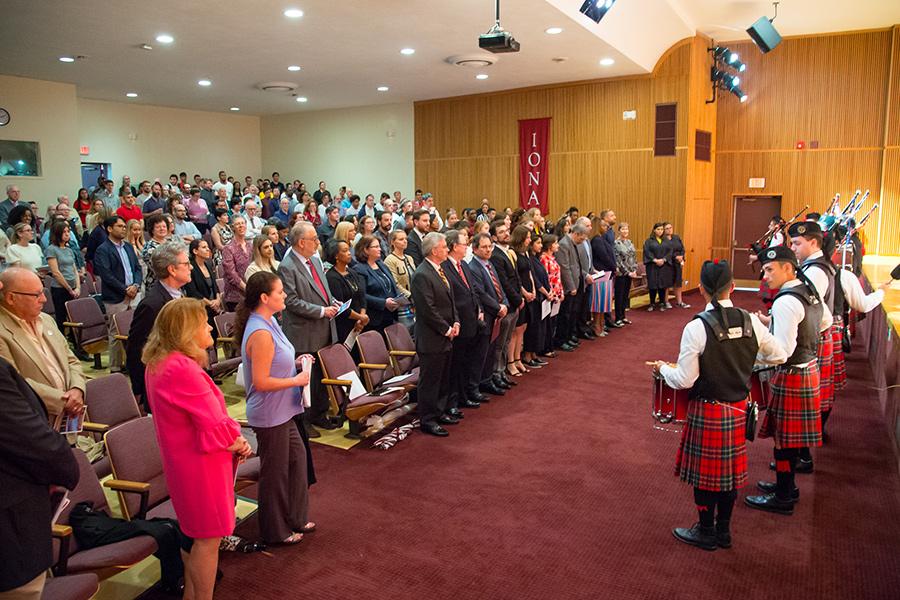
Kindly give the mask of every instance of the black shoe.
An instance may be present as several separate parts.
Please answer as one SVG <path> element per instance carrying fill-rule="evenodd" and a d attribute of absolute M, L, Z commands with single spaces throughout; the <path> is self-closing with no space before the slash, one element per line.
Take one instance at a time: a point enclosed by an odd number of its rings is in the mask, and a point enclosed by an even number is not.
<path fill-rule="evenodd" d="M 489 385 L 491 385 L 501 390 L 507 390 L 511 389 L 515 385 L 507 382 L 504 378 L 500 377 L 495 377 L 487 383 L 481 385 Z M 482 392 L 481 387 L 483 386 L 479 386 L 479 388 Z"/>
<path fill-rule="evenodd" d="M 531 362 L 537 364 L 541 366 L 545 366 L 549 364 L 549 362 L 548 362 L 536 357 Z"/>
<path fill-rule="evenodd" d="M 568 341 L 569 345 L 576 347 L 576 348 L 580 346 L 580 342 L 577 336 L 574 336 Z"/>
<path fill-rule="evenodd" d="M 749 496 L 744 498 L 745 504 L 752 508 L 765 511 L 786 515 L 793 515 L 793 502 L 780 500 L 773 494 L 766 494 L 759 496 Z"/>
<path fill-rule="evenodd" d="M 304 422 L 304 426 L 308 437 L 311 438 L 321 438 L 321 433 L 314 427 L 311 424 Z"/>
<path fill-rule="evenodd" d="M 505 395 L 505 390 L 496 385 L 492 383 L 493 384 L 483 384 L 479 387 L 480 391 L 489 394 L 499 396 Z"/>
<path fill-rule="evenodd" d="M 794 473 L 809 474 L 814 472 L 814 468 L 813 461 L 809 460 L 797 459 L 797 462 L 795 464 Z M 770 470 L 776 471 L 776 464 L 773 460 L 769 465 Z"/>
<path fill-rule="evenodd" d="M 700 548 L 709 551 L 713 551 L 717 549 L 717 542 L 715 529 L 711 527 L 703 527 L 698 522 L 690 528 L 674 528 L 672 532 L 676 539 L 683 542 Z"/>
<path fill-rule="evenodd" d="M 757 484 L 757 488 L 761 491 L 766 494 L 775 494 L 777 486 L 775 482 L 759 481 Z M 799 489 L 795 486 L 792 492 L 791 497 L 791 502 L 795 503 L 799 501 L 800 493 Z"/>
<path fill-rule="evenodd" d="M 732 544 L 730 529 L 730 521 L 716 521 L 716 542 L 719 547 L 725 549 L 731 548 Z"/>
<path fill-rule="evenodd" d="M 449 432 L 436 423 L 423 423 L 421 426 L 422 431 L 428 434 L 440 437 L 445 437 L 449 435 Z"/>
<path fill-rule="evenodd" d="M 467 401 L 477 403 L 481 403 L 486 399 L 483 394 L 476 390 L 477 391 L 470 392 L 467 396 Z"/>
<path fill-rule="evenodd" d="M 535 360 L 532 360 L 528 361 L 523 361 L 523 364 L 534 369 L 539 369 L 547 363 L 540 363 Z"/>
<path fill-rule="evenodd" d="M 87 353 L 82 350 L 81 348 L 76 346 L 73 350 L 74 354 L 79 361 L 88 362 L 93 362 L 93 357 Z"/>
<path fill-rule="evenodd" d="M 445 416 L 449 416 L 454 418 L 460 420 L 464 418 L 464 414 L 457 408 L 449 408 L 445 414 Z"/>
<path fill-rule="evenodd" d="M 519 384 L 515 380 L 511 379 L 504 373 L 500 375 L 500 377 L 507 386 L 511 386 L 514 387 L 518 385 Z"/>
<path fill-rule="evenodd" d="M 566 343 L 565 343 L 558 347 L 559 350 L 566 352 L 571 352 L 575 350 L 575 346 L 570 345 L 567 341 Z"/>
<path fill-rule="evenodd" d="M 459 423 L 460 421 L 459 419 L 449 414 L 445 414 L 440 416 L 437 420 L 439 424 L 446 425 L 454 425 Z"/>
<path fill-rule="evenodd" d="M 317 419 L 311 422 L 311 423 L 317 427 L 328 430 L 332 430 L 337 428 L 341 426 L 333 420 L 327 417 L 322 417 L 324 418 Z"/>
<path fill-rule="evenodd" d="M 459 406 L 462 408 L 471 408 L 476 409 L 480 407 L 480 402 L 472 400 L 467 398 L 463 400 L 459 401 Z"/>

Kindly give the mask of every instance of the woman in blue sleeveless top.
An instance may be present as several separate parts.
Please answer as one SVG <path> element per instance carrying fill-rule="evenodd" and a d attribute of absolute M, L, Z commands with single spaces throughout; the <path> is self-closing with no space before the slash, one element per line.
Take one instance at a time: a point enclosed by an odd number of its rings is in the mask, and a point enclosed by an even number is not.
<path fill-rule="evenodd" d="M 309 371 L 298 374 L 294 348 L 273 316 L 284 309 L 286 296 L 280 278 L 272 272 L 259 272 L 252 275 L 247 282 L 244 301 L 238 307 L 234 336 L 242 340 L 241 349 L 247 396 L 247 419 L 256 434 L 261 464 L 259 482 L 259 522 L 261 537 L 268 543 L 294 544 L 300 541 L 304 534 L 315 530 L 315 524 L 308 520 L 308 491 L 306 450 L 293 418 L 303 412 L 302 387 L 309 384 Z"/>

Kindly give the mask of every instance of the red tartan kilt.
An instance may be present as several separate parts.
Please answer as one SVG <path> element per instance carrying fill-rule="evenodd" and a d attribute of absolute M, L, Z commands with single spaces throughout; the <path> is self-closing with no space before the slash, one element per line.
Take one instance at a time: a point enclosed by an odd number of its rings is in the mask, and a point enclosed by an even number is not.
<path fill-rule="evenodd" d="M 831 410 L 834 402 L 834 370 L 833 353 L 832 332 L 829 330 L 820 333 L 819 342 L 817 348 L 817 361 L 820 377 L 820 386 L 819 390 L 820 398 L 820 410 L 824 412 Z"/>
<path fill-rule="evenodd" d="M 758 434 L 760 438 L 774 437 L 776 448 L 796 448 L 821 446 L 821 417 L 819 405 L 819 374 L 817 365 L 813 364 L 805 369 L 786 368 L 778 367 L 771 380 L 770 404 L 765 414 Z"/>
<path fill-rule="evenodd" d="M 676 458 L 675 473 L 682 480 L 691 485 L 710 491 L 731 491 L 744 486 L 747 479 L 747 460 L 745 434 L 746 413 L 747 403 L 743 401 L 731 404 L 705 402 L 699 399 L 691 399 L 688 406 L 687 419 Z"/>
<path fill-rule="evenodd" d="M 835 392 L 844 389 L 847 380 L 845 359 L 843 349 L 843 321 L 842 317 L 836 317 L 831 331 L 832 335 L 833 367 L 833 385 Z"/>

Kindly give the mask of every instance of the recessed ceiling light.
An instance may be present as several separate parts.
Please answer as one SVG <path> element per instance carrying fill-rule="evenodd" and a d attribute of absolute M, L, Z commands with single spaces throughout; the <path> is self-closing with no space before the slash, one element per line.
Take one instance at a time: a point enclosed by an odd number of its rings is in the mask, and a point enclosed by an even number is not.
<path fill-rule="evenodd" d="M 197 81 L 198 85 L 205 87 L 211 86 L 212 82 L 206 79 L 202 79 Z"/>
<path fill-rule="evenodd" d="M 240 108 L 238 107 L 232 107 L 231 106 L 230 111 L 236 111 L 234 112 L 240 111 Z"/>
<path fill-rule="evenodd" d="M 382 92 L 390 91 L 388 86 L 379 86 L 378 88 L 377 86 L 377 91 Z"/>
<path fill-rule="evenodd" d="M 475 78 L 479 80 L 485 80 L 489 78 L 489 75 L 484 73 L 480 73 L 476 75 Z"/>
<path fill-rule="evenodd" d="M 144 43 L 139 46 L 142 49 L 148 51 L 152 51 L 153 49 L 152 45 Z"/>
<path fill-rule="evenodd" d="M 404 55 L 412 55 L 415 53 L 415 49 L 411 48 L 404 48 L 400 50 L 400 53 Z"/>
<path fill-rule="evenodd" d="M 169 44 L 175 41 L 172 35 L 166 34 L 160 34 L 155 37 L 157 42 L 164 44 Z"/>
<path fill-rule="evenodd" d="M 75 62 L 75 58 L 70 56 L 63 56 L 58 58 L 60 62 L 69 63 L 73 63 Z"/>
<path fill-rule="evenodd" d="M 305 14 L 302 10 L 294 8 L 289 8 L 284 11 L 284 16 L 291 18 L 300 18 Z"/>
<path fill-rule="evenodd" d="M 124 95 L 129 98 L 137 98 L 138 96 L 138 94 L 133 92 L 129 92 Z"/>
<path fill-rule="evenodd" d="M 287 68 L 288 70 L 289 71 L 294 72 L 301 71 L 301 67 L 297 65 L 292 65 Z"/>
<path fill-rule="evenodd" d="M 560 27 L 550 27 L 545 30 L 545 34 L 552 35 L 557 35 L 561 33 L 562 33 L 563 29 Z"/>
<path fill-rule="evenodd" d="M 614 64 L 615 64 L 615 60 L 611 58 L 604 58 L 599 61 L 599 65 L 606 66 L 610 66 Z"/>
<path fill-rule="evenodd" d="M 296 98 L 296 101 L 300 103 L 304 103 L 308 102 L 308 98 L 304 96 L 301 96 Z"/>

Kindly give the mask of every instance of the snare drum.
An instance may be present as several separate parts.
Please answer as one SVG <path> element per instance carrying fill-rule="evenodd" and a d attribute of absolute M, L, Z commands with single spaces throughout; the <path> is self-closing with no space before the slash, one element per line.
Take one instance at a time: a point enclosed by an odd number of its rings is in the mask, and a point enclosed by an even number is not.
<path fill-rule="evenodd" d="M 676 390 L 667 385 L 662 376 L 654 374 L 652 398 L 652 417 L 661 423 L 686 423 L 689 399 L 688 394 L 690 390 Z"/>
<path fill-rule="evenodd" d="M 775 367 L 768 367 L 762 368 L 754 367 L 750 381 L 751 386 L 750 393 L 750 399 L 756 402 L 759 410 L 766 410 L 771 396 L 770 381 L 775 371 Z"/>

